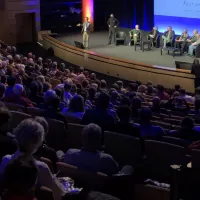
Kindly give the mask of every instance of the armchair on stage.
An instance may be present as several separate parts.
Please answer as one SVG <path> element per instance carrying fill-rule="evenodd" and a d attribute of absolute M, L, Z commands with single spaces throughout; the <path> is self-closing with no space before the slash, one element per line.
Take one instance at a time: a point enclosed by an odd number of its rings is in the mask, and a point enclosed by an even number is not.
<path fill-rule="evenodd" d="M 200 43 L 195 50 L 195 56 L 196 58 L 200 58 Z"/>
<path fill-rule="evenodd" d="M 121 31 L 117 32 L 116 31 L 115 37 L 115 41 L 116 47 L 120 41 L 122 43 L 125 45 L 126 45 L 126 33 Z"/>

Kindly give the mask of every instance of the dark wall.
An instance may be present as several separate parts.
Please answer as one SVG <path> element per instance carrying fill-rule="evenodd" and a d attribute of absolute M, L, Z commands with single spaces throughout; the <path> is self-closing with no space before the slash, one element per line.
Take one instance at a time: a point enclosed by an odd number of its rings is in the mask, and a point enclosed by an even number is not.
<path fill-rule="evenodd" d="M 139 24 L 141 29 L 148 30 L 152 29 L 152 28 L 154 24 L 154 20 L 153 16 L 154 16 L 153 4 L 154 0 L 94 0 L 95 25 L 95 30 L 99 30 L 107 28 L 106 24 L 107 20 L 109 17 L 110 13 L 113 13 L 120 21 L 120 26 L 129 28 L 134 26 L 135 24 Z"/>

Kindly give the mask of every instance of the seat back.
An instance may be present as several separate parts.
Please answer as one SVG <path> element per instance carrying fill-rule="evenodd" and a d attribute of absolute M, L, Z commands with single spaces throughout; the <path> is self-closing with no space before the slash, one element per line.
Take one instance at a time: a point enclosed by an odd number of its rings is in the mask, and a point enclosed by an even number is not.
<path fill-rule="evenodd" d="M 122 166 L 127 165 L 131 165 L 135 167 L 136 167 L 141 163 L 142 153 L 142 148 L 139 139 L 134 137 L 116 133 L 107 131 L 105 133 L 104 131 L 105 148 L 105 152 L 113 156 L 114 158 L 118 163 L 118 164 Z"/>
<path fill-rule="evenodd" d="M 49 127 L 49 133 L 47 134 L 46 139 L 48 145 L 56 150 L 64 150 L 65 152 L 66 148 L 67 138 L 67 133 L 66 128 L 64 122 L 53 119 L 48 118 L 44 118 L 47 120 Z"/>
<path fill-rule="evenodd" d="M 11 128 L 12 130 L 18 126 L 22 121 L 26 119 L 31 118 L 31 115 L 26 114 L 21 112 L 15 111 L 11 111 L 12 118 L 11 123 Z"/>
<path fill-rule="evenodd" d="M 27 107 L 27 113 L 34 117 L 37 116 L 44 116 L 44 110 L 38 108 L 32 107 Z"/>
<path fill-rule="evenodd" d="M 163 136 L 162 138 L 162 142 L 163 140 L 164 142 L 172 144 L 181 146 L 185 148 L 186 148 L 193 142 L 186 140 L 174 137 L 167 136 Z"/>
<path fill-rule="evenodd" d="M 195 168 L 200 169 L 200 150 L 192 150 L 191 154 L 192 156 L 192 168 Z"/>
<path fill-rule="evenodd" d="M 143 31 L 141 33 L 141 38 L 142 42 L 149 42 L 148 35 L 148 33 Z"/>
<path fill-rule="evenodd" d="M 56 165 L 59 173 L 58 176 L 63 177 L 68 177 L 72 178 L 79 187 L 82 187 L 90 189 L 99 189 L 103 188 L 106 181 L 106 177 L 108 176 L 102 173 L 90 173 L 86 171 L 79 169 L 75 166 L 60 162 L 59 161 Z"/>
<path fill-rule="evenodd" d="M 68 125 L 67 136 L 68 134 L 67 146 L 68 150 L 70 148 L 76 148 L 80 149 L 82 145 L 81 144 L 81 136 L 84 126 L 84 125 L 69 123 Z"/>
<path fill-rule="evenodd" d="M 12 103 L 4 102 L 5 106 L 10 110 L 13 111 L 17 111 L 24 112 L 25 111 L 25 107 L 24 106 Z"/>
<path fill-rule="evenodd" d="M 186 164 L 186 159 L 184 147 L 163 142 L 150 140 L 146 140 L 145 143 L 145 151 L 146 155 L 145 170 L 146 174 L 148 177 L 155 178 L 158 180 L 162 181 L 166 181 L 168 182 L 171 176 L 170 175 L 170 165 L 175 165 L 173 164 L 182 165 Z"/>

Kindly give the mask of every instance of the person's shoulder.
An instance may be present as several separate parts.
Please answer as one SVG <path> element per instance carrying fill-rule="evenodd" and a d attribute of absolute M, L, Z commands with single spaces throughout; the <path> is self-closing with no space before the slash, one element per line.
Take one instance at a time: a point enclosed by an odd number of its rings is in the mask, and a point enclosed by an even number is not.
<path fill-rule="evenodd" d="M 79 149 L 70 149 L 65 153 L 68 155 L 79 154 L 81 150 Z"/>
<path fill-rule="evenodd" d="M 103 160 L 114 160 L 114 158 L 109 154 L 101 152 L 100 155 L 100 159 Z"/>

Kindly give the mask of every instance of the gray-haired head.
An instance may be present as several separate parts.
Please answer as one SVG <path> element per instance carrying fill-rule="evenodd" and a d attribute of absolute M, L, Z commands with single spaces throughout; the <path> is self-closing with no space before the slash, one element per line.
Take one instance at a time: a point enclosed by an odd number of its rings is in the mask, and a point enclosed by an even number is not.
<path fill-rule="evenodd" d="M 45 83 L 45 77 L 41 75 L 40 74 L 37 78 L 37 80 L 43 84 Z"/>
<path fill-rule="evenodd" d="M 13 93 L 18 96 L 21 96 L 24 91 L 24 89 L 23 85 L 19 84 L 15 84 L 15 86 L 13 88 Z"/>
<path fill-rule="evenodd" d="M 97 125 L 92 123 L 90 124 L 85 126 L 82 133 L 82 144 L 84 149 L 92 151 L 95 151 L 100 147 L 101 143 L 102 133 L 101 128 Z"/>
<path fill-rule="evenodd" d="M 41 124 L 31 119 L 26 119 L 20 123 L 14 131 L 14 133 L 16 137 L 17 143 L 18 141 L 19 150 L 26 153 L 31 154 L 35 153 L 39 147 L 40 147 L 44 140 L 45 135 L 44 130 L 44 129 Z"/>
<path fill-rule="evenodd" d="M 57 96 L 55 91 L 53 90 L 49 90 L 45 92 L 44 97 L 44 101 L 45 103 L 49 103 L 53 97 L 54 98 L 56 96 Z"/>
<path fill-rule="evenodd" d="M 43 128 L 45 133 L 45 136 L 48 134 L 49 128 L 48 122 L 46 121 L 44 117 L 35 117 L 34 120 L 35 121 L 42 125 Z"/>

